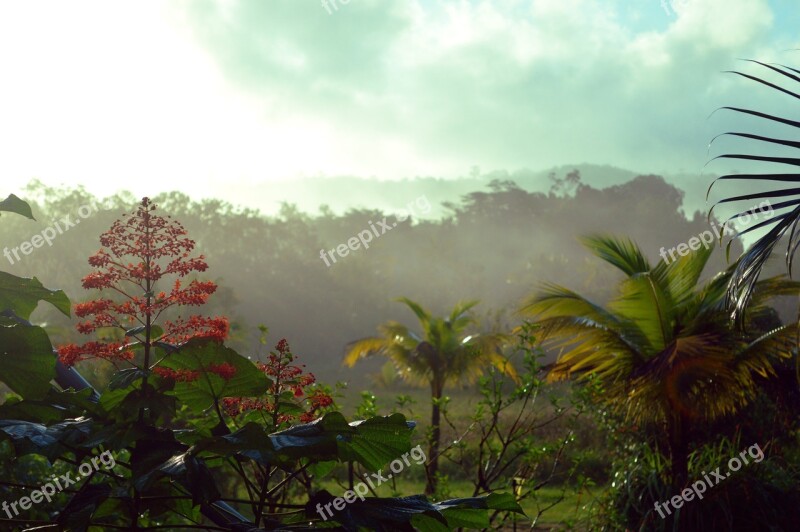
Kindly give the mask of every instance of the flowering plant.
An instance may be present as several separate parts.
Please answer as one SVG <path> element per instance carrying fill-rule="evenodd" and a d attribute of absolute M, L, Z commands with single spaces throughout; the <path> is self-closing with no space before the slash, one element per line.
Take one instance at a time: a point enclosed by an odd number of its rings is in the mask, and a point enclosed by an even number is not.
<path fill-rule="evenodd" d="M 266 413 L 270 415 L 272 425 L 276 428 L 281 425 L 296 420 L 305 423 L 312 421 L 321 412 L 333 405 L 334 401 L 330 393 L 319 386 L 315 386 L 316 378 L 313 374 L 304 372 L 305 364 L 294 364 L 295 358 L 286 339 L 282 339 L 275 345 L 275 350 L 269 353 L 266 363 L 258 362 L 258 367 L 271 381 L 267 394 L 261 398 L 252 398 L 234 397 L 224 398 L 222 402 L 224 411 L 233 418 L 252 412 Z"/>
<path fill-rule="evenodd" d="M 203 255 L 191 256 L 196 243 L 188 238 L 186 229 L 177 221 L 154 214 L 156 207 L 146 196 L 134 212 L 117 221 L 100 237 L 101 249 L 88 259 L 94 270 L 82 279 L 82 287 L 122 295 L 121 301 L 103 297 L 75 305 L 75 315 L 84 319 L 75 326 L 81 334 L 101 333 L 115 327 L 125 334 L 116 339 L 87 342 L 81 345 L 73 343 L 60 346 L 58 352 L 60 361 L 69 366 L 90 358 L 104 359 L 113 363 L 124 362 L 143 369 L 150 369 L 152 348 L 184 343 L 192 338 L 201 337 L 222 341 L 228 336 L 229 324 L 225 317 L 206 317 L 199 315 L 163 320 L 161 327 L 156 323 L 166 311 L 182 307 L 203 305 L 217 288 L 216 283 L 194 279 L 187 283 L 182 279 L 195 272 L 203 272 L 208 268 Z M 190 372 L 176 373 L 162 367 L 157 374 L 178 380 L 191 380 L 197 377 Z M 230 379 L 232 367 L 221 365 L 206 368 Z M 136 363 L 135 350 L 141 347 L 144 352 L 143 363 Z M 173 278 L 170 289 L 156 291 Z"/>

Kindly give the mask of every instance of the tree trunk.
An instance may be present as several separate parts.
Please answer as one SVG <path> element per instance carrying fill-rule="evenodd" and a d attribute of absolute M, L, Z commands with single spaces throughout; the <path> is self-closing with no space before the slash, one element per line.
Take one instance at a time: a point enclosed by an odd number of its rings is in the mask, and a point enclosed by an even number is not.
<path fill-rule="evenodd" d="M 431 383 L 432 400 L 431 423 L 428 451 L 428 464 L 426 467 L 426 483 L 425 494 L 431 495 L 435 492 L 437 484 L 436 476 L 438 472 L 440 440 L 441 436 L 440 421 L 440 407 L 439 400 L 441 399 L 443 391 L 443 386 L 439 383 L 439 379 L 435 378 Z"/>
<path fill-rule="evenodd" d="M 675 414 L 669 422 L 670 451 L 672 484 L 676 492 L 682 490 L 688 479 L 688 441 L 685 433 L 686 425 L 684 416 L 680 414 Z"/>

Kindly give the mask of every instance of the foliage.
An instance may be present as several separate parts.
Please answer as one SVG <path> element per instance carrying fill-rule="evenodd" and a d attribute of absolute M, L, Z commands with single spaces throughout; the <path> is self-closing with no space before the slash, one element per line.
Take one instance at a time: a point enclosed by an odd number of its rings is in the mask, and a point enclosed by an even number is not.
<path fill-rule="evenodd" d="M 473 496 L 490 493 L 511 485 L 515 499 L 519 502 L 528 499 L 536 500 L 538 491 L 548 485 L 559 484 L 561 492 L 558 498 L 538 507 L 537 515 L 531 516 L 533 528 L 548 510 L 563 500 L 573 481 L 577 483 L 579 490 L 591 483 L 591 479 L 579 476 L 580 460 L 562 465 L 568 458 L 567 448 L 575 445 L 573 428 L 587 406 L 585 401 L 577 401 L 570 405 L 565 404 L 560 396 L 548 389 L 541 360 L 544 356 L 544 352 L 536 347 L 535 326 L 525 322 L 518 330 L 516 350 L 522 354 L 522 370 L 518 382 L 509 390 L 502 371 L 492 370 L 479 380 L 480 399 L 473 414 L 465 421 L 470 424 L 465 428 L 459 426 L 446 407 L 443 411 L 444 420 L 456 436 L 453 442 L 440 452 L 451 470 L 457 471 L 471 483 Z M 568 421 L 562 433 L 548 439 L 542 436 L 543 429 L 562 420 Z M 514 520 L 514 516 L 497 512 L 489 518 L 493 525 Z"/>
<path fill-rule="evenodd" d="M 467 313 L 479 302 L 470 301 L 457 304 L 448 317 L 434 317 L 419 304 L 407 298 L 402 298 L 398 300 L 408 306 L 418 319 L 423 333 L 422 338 L 399 322 L 391 321 L 379 326 L 381 336 L 361 339 L 350 344 L 344 358 L 344 364 L 352 368 L 360 359 L 376 355 L 387 357 L 393 363 L 398 374 L 405 380 L 413 384 L 430 386 L 432 404 L 428 454 L 430 458 L 426 470 L 427 482 L 426 493 L 433 494 L 437 487 L 441 434 L 441 409 L 445 386 L 463 383 L 474 383 L 491 365 L 516 381 L 520 380 L 511 362 L 502 353 L 502 348 L 507 342 L 507 336 L 498 333 L 484 334 L 471 334 L 466 331 L 475 324 L 475 319 Z"/>
<path fill-rule="evenodd" d="M 777 169 L 773 165 L 800 166 L 800 159 L 770 151 L 777 148 L 794 150 L 800 148 L 800 143 L 793 140 L 770 135 L 730 131 L 716 136 L 712 142 L 725 135 L 756 142 L 760 153 L 725 153 L 715 158 L 754 162 L 761 168 L 766 164 L 766 171 L 762 173 L 738 172 L 717 177 L 709 188 L 709 193 L 717 181 L 734 181 L 741 187 L 752 184 L 756 185 L 755 192 L 726 197 L 714 205 L 757 200 L 775 201 L 771 208 L 778 211 L 786 209 L 740 233 L 737 237 L 764 228 L 769 228 L 738 260 L 736 268 L 729 280 L 727 296 L 734 320 L 741 324 L 745 310 L 768 258 L 785 235 L 789 236 L 785 255 L 787 270 L 791 275 L 792 262 L 800 241 L 800 234 L 797 230 L 800 219 L 800 188 L 778 188 L 772 183 L 797 183 L 800 179 L 800 174 Z M 746 60 L 778 75 L 776 81 L 761 76 L 735 71 L 730 72 L 794 98 L 800 98 L 798 94 L 782 84 L 788 82 L 800 82 L 795 69 L 782 65 L 766 64 L 760 61 Z M 774 115 L 747 108 L 726 106 L 721 108 L 744 116 L 755 117 L 763 125 L 773 126 L 780 124 L 794 128 L 800 128 L 800 122 L 786 117 Z M 757 209 L 749 208 L 732 216 L 729 220 L 742 216 L 749 217 Z"/>
<path fill-rule="evenodd" d="M 603 383 L 604 393 L 599 399 L 612 408 L 624 413 L 628 421 L 635 425 L 655 424 L 664 436 L 662 444 L 670 449 L 673 481 L 677 486 L 686 481 L 688 446 L 692 428 L 736 412 L 754 397 L 757 388 L 756 376 L 774 375 L 773 363 L 781 357 L 789 357 L 798 331 L 797 324 L 764 328 L 773 315 L 766 302 L 774 296 L 796 293 L 800 284 L 780 278 L 771 278 L 758 283 L 750 317 L 750 335 L 734 330 L 728 322 L 724 306 L 725 289 L 732 274 L 731 268 L 699 287 L 698 283 L 711 251 L 702 249 L 669 264 L 660 262 L 653 267 L 633 242 L 607 237 L 591 237 L 584 240 L 588 248 L 596 255 L 623 272 L 626 277 L 618 284 L 618 296 L 604 308 L 563 287 L 552 285 L 528 300 L 521 310 L 526 314 L 538 317 L 543 336 L 552 346 L 566 348 L 549 374 L 552 379 L 595 376 Z"/>
<path fill-rule="evenodd" d="M 0 420 L 0 436 L 17 458 L 42 456 L 52 463 L 78 464 L 107 450 L 117 457 L 114 469 L 100 469 L 63 494 L 69 500 L 52 514 L 52 522 L 75 531 L 91 528 L 145 530 L 158 527 L 202 526 L 207 529 L 236 530 L 254 526 L 266 530 L 300 530 L 334 526 L 347 531 L 366 526 L 376 530 L 447 530 L 481 522 L 488 511 L 522 512 L 513 499 L 501 494 L 431 503 L 423 495 L 398 499 L 365 498 L 323 523 L 315 505 L 325 492 L 314 493 L 313 476 L 331 462 L 354 463 L 375 471 L 408 451 L 414 423 L 397 414 L 350 422 L 332 408 L 329 393 L 296 363 L 287 341 L 282 339 L 264 363 L 255 364 L 222 343 L 228 327 L 225 318 L 188 317 L 156 322 L 168 308 L 203 304 L 216 287 L 193 279 L 186 287 L 175 281 L 170 292 L 158 288 L 165 275 L 180 277 L 206 269 L 202 257 L 189 258 L 193 245 L 180 225 L 152 214 L 153 206 L 146 198 L 126 223 L 117 222 L 100 238 L 104 248 L 89 261 L 96 270 L 83 279 L 86 288 L 112 291 L 123 296 L 122 302 L 103 297 L 76 306 L 81 333 L 101 332 L 101 341 L 63 347 L 58 354 L 69 365 L 93 356 L 120 366 L 96 402 L 90 389 L 75 391 L 52 388 L 53 368 L 32 355 L 52 347 L 40 343 L 43 332 L 19 335 L 14 348 L 3 355 L 27 376 L 24 383 L 0 374 L 21 396 L 0 407 L 8 419 Z M 63 299 L 32 281 L 21 281 L 20 296 L 0 288 L 7 331 L 42 331 L 22 318 L 30 313 L 30 298 L 41 298 L 60 306 Z M 245 504 L 244 516 L 227 503 Z M 46 524 L 22 517 L 15 524 Z M 309 423 L 289 424 L 298 415 Z M 239 478 L 232 484 L 225 481 L 232 474 Z M 120 331 L 116 336 L 105 331 L 112 327 Z"/>

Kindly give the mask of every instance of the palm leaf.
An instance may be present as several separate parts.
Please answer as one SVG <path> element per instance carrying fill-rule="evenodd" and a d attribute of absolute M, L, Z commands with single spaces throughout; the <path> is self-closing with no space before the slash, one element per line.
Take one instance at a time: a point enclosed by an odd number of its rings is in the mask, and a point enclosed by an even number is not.
<path fill-rule="evenodd" d="M 657 281 L 650 273 L 642 273 L 629 278 L 623 281 L 620 286 L 620 296 L 608 305 L 611 311 L 631 322 L 636 324 L 648 344 L 648 351 L 660 351 L 670 342 L 673 332 L 674 306 L 669 293 Z"/>
<path fill-rule="evenodd" d="M 800 173 L 794 173 L 768 171 L 764 173 L 751 173 L 740 175 L 725 175 L 713 180 L 708 192 L 718 181 L 741 180 L 759 184 L 762 192 L 741 195 L 724 198 L 715 204 L 761 199 L 780 200 L 778 208 L 792 208 L 790 212 L 783 213 L 761 223 L 745 232 L 764 227 L 772 227 L 753 246 L 742 254 L 732 275 L 727 289 L 726 304 L 732 318 L 739 326 L 743 326 L 745 309 L 750 300 L 764 265 L 778 243 L 788 232 L 790 236 L 786 252 L 787 271 L 791 272 L 792 261 L 800 240 L 797 229 L 800 218 L 800 188 L 768 189 L 768 182 L 781 182 L 800 183 Z M 774 156 L 767 154 L 726 153 L 715 158 L 751 161 L 792 166 L 800 166 L 800 158 Z M 792 149 L 800 149 L 800 143 L 782 138 L 735 131 L 727 132 L 712 139 L 712 143 L 720 136 L 727 135 L 754 141 L 761 146 L 780 146 Z M 723 107 L 722 109 L 795 128 L 800 128 L 800 122 L 786 118 L 737 107 Z M 761 77 L 737 71 L 733 73 L 783 94 L 800 99 L 800 94 Z M 795 70 L 781 65 L 771 65 L 757 61 L 748 61 L 777 74 L 782 81 L 800 82 Z"/>
<path fill-rule="evenodd" d="M 580 239 L 583 244 L 594 254 L 605 261 L 619 269 L 629 276 L 639 273 L 650 271 L 651 268 L 648 260 L 637 246 L 630 239 L 618 239 L 610 236 L 598 235 L 590 235 Z"/>
<path fill-rule="evenodd" d="M 343 360 L 343 364 L 349 367 L 353 367 L 360 359 L 383 352 L 387 348 L 387 343 L 386 339 L 377 337 L 371 337 L 358 340 L 348 345 L 345 356 Z"/>

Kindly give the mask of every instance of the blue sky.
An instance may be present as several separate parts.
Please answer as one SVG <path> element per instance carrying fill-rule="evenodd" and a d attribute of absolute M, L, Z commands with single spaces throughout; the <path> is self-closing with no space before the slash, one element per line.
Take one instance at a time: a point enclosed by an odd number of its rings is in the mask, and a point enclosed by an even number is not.
<path fill-rule="evenodd" d="M 748 104 L 766 111 L 797 103 L 720 71 L 751 67 L 736 61 L 743 57 L 800 65 L 797 32 L 800 4 L 786 0 L 642 0 L 498 0 L 494 1 L 352 0 L 327 11 L 319 0 L 124 2 L 85 1 L 55 2 L 31 1 L 0 3 L 0 140 L 3 146 L 0 168 L 3 182 L 15 190 L 34 176 L 48 183 L 82 184 L 103 194 L 125 187 L 140 195 L 171 189 L 224 198 L 236 186 L 316 175 L 347 175 L 391 179 L 428 175 L 457 179 L 475 165 L 484 170 L 534 168 L 583 163 L 610 164 L 643 173 L 699 172 L 706 160 L 706 144 L 715 134 L 744 123 L 723 113 L 706 118 L 719 105 Z"/>

